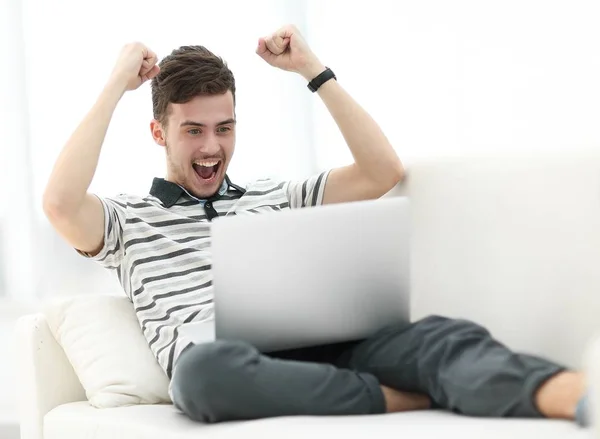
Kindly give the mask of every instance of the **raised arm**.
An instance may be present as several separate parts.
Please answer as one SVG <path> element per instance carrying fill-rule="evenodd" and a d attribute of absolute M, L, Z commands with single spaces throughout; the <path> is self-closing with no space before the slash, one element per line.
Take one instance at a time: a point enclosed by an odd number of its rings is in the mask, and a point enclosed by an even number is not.
<path fill-rule="evenodd" d="M 404 177 L 404 170 L 401 162 L 390 143 L 378 125 L 366 111 L 348 94 L 336 80 L 331 79 L 324 83 L 317 91 L 339 128 L 354 158 L 354 163 L 349 166 L 333 169 L 329 175 L 325 188 L 323 204 L 379 198 L 393 188 Z M 272 66 L 301 74 L 307 81 L 311 81 L 326 69 L 306 43 L 298 30 L 293 26 L 285 26 L 273 34 L 259 40 L 257 53 Z"/>
<path fill-rule="evenodd" d="M 157 57 L 151 50 L 138 42 L 124 46 L 115 67 L 103 90 L 93 106 L 71 136 L 58 157 L 44 192 L 43 201 L 44 212 L 55 229 L 68 243 L 78 250 L 94 255 L 102 248 L 104 237 L 104 212 L 100 199 L 87 192 L 96 170 L 103 142 L 116 106 L 126 91 L 137 89 L 140 85 L 158 74 Z"/>

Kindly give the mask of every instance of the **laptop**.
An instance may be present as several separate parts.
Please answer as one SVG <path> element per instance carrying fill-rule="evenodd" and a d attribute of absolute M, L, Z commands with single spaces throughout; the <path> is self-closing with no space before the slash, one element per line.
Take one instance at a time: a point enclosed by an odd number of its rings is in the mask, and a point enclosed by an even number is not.
<path fill-rule="evenodd" d="M 408 324 L 410 319 L 409 280 L 409 203 L 406 197 L 391 197 L 375 200 L 345 203 L 253 215 L 222 217 L 212 223 L 213 278 L 214 292 L 214 321 L 209 323 L 190 323 L 179 329 L 196 344 L 220 339 L 239 340 L 253 344 L 261 353 L 363 339 L 388 325 Z"/>

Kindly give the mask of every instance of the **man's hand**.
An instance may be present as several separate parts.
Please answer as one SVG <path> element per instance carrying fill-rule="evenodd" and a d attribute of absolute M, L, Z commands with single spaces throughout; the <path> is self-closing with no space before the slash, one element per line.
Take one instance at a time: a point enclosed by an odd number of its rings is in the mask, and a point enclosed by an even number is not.
<path fill-rule="evenodd" d="M 269 36 L 260 38 L 258 42 L 256 53 L 268 63 L 273 66 L 284 70 L 298 73 L 302 75 L 305 79 L 309 81 L 326 69 L 316 56 L 311 50 L 297 28 L 291 24 L 283 27 Z"/>
<path fill-rule="evenodd" d="M 124 46 L 120 53 L 118 60 L 111 75 L 111 82 L 116 83 L 118 86 L 123 87 L 123 92 L 137 89 L 140 86 L 145 82 L 154 78 L 160 71 L 156 54 L 146 46 L 140 43 L 132 43 Z"/>

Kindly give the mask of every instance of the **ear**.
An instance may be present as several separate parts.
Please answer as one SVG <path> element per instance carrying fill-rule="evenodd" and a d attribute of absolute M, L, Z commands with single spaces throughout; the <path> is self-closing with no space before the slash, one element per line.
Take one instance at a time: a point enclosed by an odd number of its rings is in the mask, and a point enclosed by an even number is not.
<path fill-rule="evenodd" d="M 157 120 L 153 119 L 150 124 L 151 133 L 154 140 L 158 145 L 162 146 L 166 146 L 166 130 L 162 128 L 162 124 Z"/>

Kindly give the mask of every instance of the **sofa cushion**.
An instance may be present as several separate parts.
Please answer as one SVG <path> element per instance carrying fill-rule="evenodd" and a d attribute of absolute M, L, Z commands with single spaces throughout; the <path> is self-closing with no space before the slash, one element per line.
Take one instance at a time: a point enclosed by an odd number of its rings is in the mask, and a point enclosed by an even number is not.
<path fill-rule="evenodd" d="M 570 367 L 581 368 L 584 349 L 598 329 L 598 310 L 600 306 L 600 273 L 598 266 L 600 255 L 600 148 L 579 149 L 574 146 L 569 152 L 534 154 L 524 152 L 490 154 L 418 160 L 409 166 L 406 184 L 388 195 L 408 195 L 411 201 L 411 307 L 414 320 L 432 314 L 469 319 L 483 325 L 501 342 L 515 350 L 541 356 Z"/>
<path fill-rule="evenodd" d="M 590 437 L 590 430 L 584 430 L 567 421 L 519 419 L 488 419 L 464 417 L 441 411 L 426 411 L 397 414 L 335 417 L 284 417 L 242 422 L 236 422 L 208 425 L 196 423 L 188 419 L 171 405 L 138 406 L 110 409 L 95 409 L 83 401 L 59 406 L 46 415 L 44 425 L 44 439 L 107 438 L 149 439 L 226 438 L 258 437 L 262 439 L 288 437 L 359 437 L 420 439 L 424 438 L 443 439 L 530 439 L 534 438 L 555 439 L 581 439 Z"/>
<path fill-rule="evenodd" d="M 168 392 L 169 380 L 158 364 L 142 333 L 131 303 L 125 296 L 99 295 L 96 296 L 77 296 L 52 301 L 46 304 L 44 312 L 49 326 L 58 343 L 63 349 L 82 385 L 89 401 L 94 407 L 103 408 L 116 407 L 135 404 L 171 403 Z"/>

